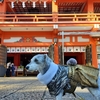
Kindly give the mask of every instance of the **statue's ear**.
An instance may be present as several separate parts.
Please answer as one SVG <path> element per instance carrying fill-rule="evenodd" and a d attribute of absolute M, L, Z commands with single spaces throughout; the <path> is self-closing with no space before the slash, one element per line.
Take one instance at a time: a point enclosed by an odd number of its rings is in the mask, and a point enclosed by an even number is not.
<path fill-rule="evenodd" d="M 46 59 L 47 58 L 47 54 L 44 54 L 44 59 Z"/>

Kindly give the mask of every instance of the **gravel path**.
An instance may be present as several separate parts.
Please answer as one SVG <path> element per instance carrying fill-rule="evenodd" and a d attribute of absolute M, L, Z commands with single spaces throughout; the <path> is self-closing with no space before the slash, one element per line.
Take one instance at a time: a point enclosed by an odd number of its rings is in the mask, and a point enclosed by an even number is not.
<path fill-rule="evenodd" d="M 8 77 L 10 78 L 6 77 L 0 77 L 0 100 L 41 100 L 42 97 L 45 89 L 46 87 L 47 86 L 45 86 L 38 81 L 36 77 Z M 91 94 L 89 93 L 87 89 L 80 89 L 79 87 L 76 89 L 76 93 L 84 98 L 86 99 L 84 100 L 95 100 Z M 80 100 L 75 98 L 74 97 L 72 94 L 66 94 L 63 98 L 63 100 Z M 56 100 L 50 96 L 47 89 L 46 89 L 46 93 L 44 99 L 45 100 Z"/>

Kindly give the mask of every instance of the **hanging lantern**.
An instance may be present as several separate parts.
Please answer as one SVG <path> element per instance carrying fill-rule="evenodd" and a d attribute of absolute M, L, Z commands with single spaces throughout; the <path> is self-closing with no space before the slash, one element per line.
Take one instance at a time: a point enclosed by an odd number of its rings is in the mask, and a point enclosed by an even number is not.
<path fill-rule="evenodd" d="M 44 1 L 44 8 L 48 7 L 46 5 L 46 1 Z"/>
<path fill-rule="evenodd" d="M 25 2 L 22 2 L 22 5 L 24 9 L 25 7 Z"/>
<path fill-rule="evenodd" d="M 27 2 L 27 0 L 18 0 L 22 2 L 23 9 L 24 7 L 25 9 L 25 2 Z"/>
<path fill-rule="evenodd" d="M 14 8 L 14 2 L 11 2 L 11 7 Z"/>
<path fill-rule="evenodd" d="M 14 2 L 16 2 L 16 0 L 9 0 L 11 3 L 11 7 L 14 8 Z"/>
<path fill-rule="evenodd" d="M 36 6 L 36 2 L 39 0 L 30 0 L 33 4 L 33 8 L 37 7 Z"/>
<path fill-rule="evenodd" d="M 33 8 L 35 8 L 35 2 L 33 2 Z"/>
<path fill-rule="evenodd" d="M 51 0 L 42 0 L 40 1 L 44 2 L 44 8 L 46 8 L 47 7 L 46 2 Z"/>

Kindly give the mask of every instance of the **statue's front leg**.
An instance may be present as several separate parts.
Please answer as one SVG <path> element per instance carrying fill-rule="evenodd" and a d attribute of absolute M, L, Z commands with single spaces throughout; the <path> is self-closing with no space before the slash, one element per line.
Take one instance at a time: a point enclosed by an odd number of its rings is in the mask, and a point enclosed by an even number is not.
<path fill-rule="evenodd" d="M 77 94 L 76 93 L 76 97 L 75 100 L 85 100 L 85 99 Z"/>
<path fill-rule="evenodd" d="M 63 92 L 63 90 L 56 96 L 56 100 L 62 100 Z"/>

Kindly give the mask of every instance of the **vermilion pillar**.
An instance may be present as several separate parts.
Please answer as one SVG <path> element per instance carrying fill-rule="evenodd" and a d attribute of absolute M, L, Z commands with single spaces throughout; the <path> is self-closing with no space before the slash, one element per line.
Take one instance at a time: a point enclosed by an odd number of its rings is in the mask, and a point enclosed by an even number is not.
<path fill-rule="evenodd" d="M 20 54 L 14 54 L 14 62 L 15 66 L 19 66 L 20 64 Z"/>
<path fill-rule="evenodd" d="M 87 12 L 89 13 L 93 13 L 94 12 L 93 1 L 94 0 L 87 0 Z"/>
<path fill-rule="evenodd" d="M 97 68 L 98 68 L 97 57 L 97 52 L 96 43 L 93 43 L 92 46 L 92 65 Z"/>
<path fill-rule="evenodd" d="M 2 31 L 0 29 L 0 44 L 2 44 L 3 40 L 1 39 L 3 39 L 2 35 Z"/>
<path fill-rule="evenodd" d="M 57 64 L 59 64 L 59 56 L 58 53 L 59 55 L 58 50 L 58 45 L 56 43 L 54 46 L 54 62 Z"/>
<path fill-rule="evenodd" d="M 4 13 L 6 12 L 6 0 L 4 0 L 4 2 L 0 4 L 0 14 L 1 12 Z"/>
<path fill-rule="evenodd" d="M 82 53 L 82 63 L 84 66 L 86 62 L 85 61 L 85 53 Z"/>
<path fill-rule="evenodd" d="M 0 13 L 2 14 L 6 13 L 6 0 L 4 0 L 3 3 L 0 3 Z M 4 16 L 2 16 L 1 18 L 0 16 L 0 20 L 4 19 Z"/>
<path fill-rule="evenodd" d="M 58 12 L 58 6 L 56 2 L 53 1 L 55 0 L 52 0 L 52 12 L 55 13 L 53 12 Z"/>
<path fill-rule="evenodd" d="M 97 60 L 98 62 L 97 57 L 97 50 L 96 43 L 97 45 L 97 40 L 91 37 L 90 36 L 90 40 L 92 48 L 92 66 L 96 68 L 98 68 L 98 63 Z"/>

